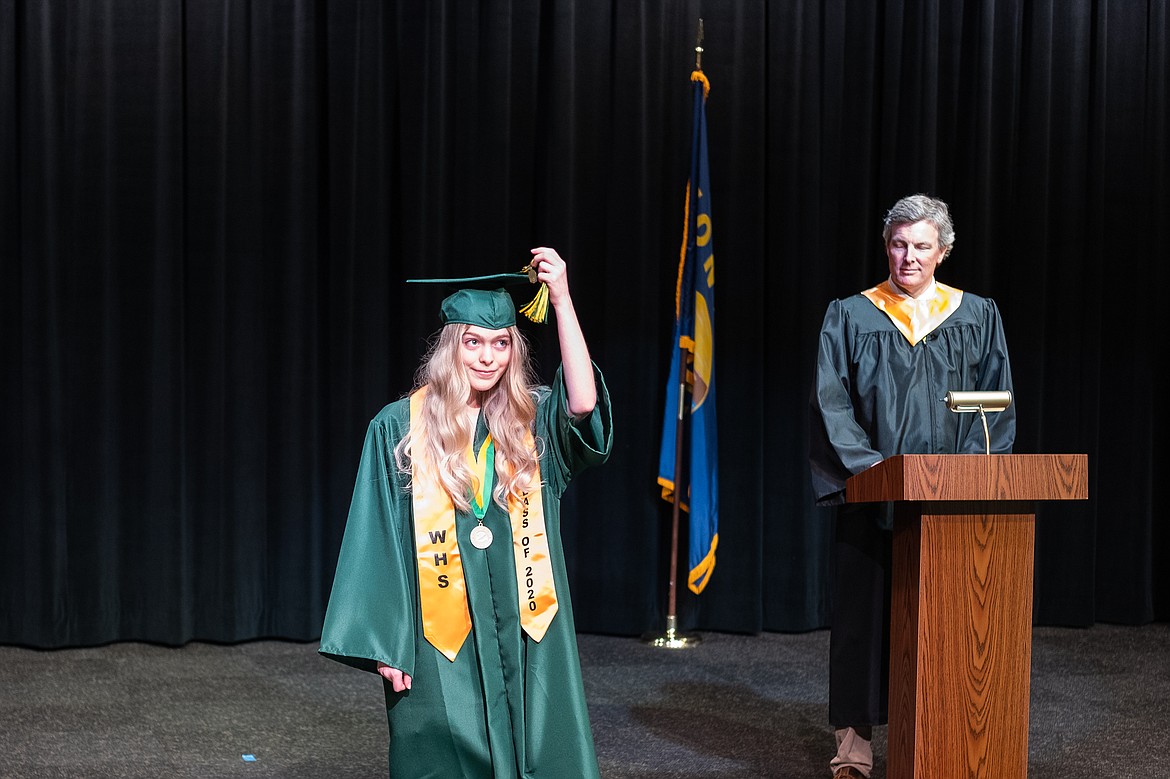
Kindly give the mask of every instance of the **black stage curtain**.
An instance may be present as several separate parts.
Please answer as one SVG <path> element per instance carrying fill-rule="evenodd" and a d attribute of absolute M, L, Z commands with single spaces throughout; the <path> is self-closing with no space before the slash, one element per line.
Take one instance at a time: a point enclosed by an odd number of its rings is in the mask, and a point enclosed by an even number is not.
<path fill-rule="evenodd" d="M 564 504 L 577 624 L 584 631 L 634 635 L 665 627 L 671 508 L 658 497 L 656 470 L 690 138 L 690 82 L 698 18 L 704 18 L 717 284 L 716 348 L 722 496 L 718 565 L 704 594 L 679 598 L 680 628 L 735 632 L 800 631 L 828 625 L 828 513 L 812 508 L 806 462 L 806 408 L 816 336 L 826 304 L 885 278 L 879 218 L 898 196 L 924 190 L 951 202 L 959 239 L 939 278 L 997 299 L 1004 315 L 1016 373 L 1020 452 L 1088 452 L 1091 500 L 1039 508 L 1035 612 L 1038 624 L 1142 623 L 1170 618 L 1170 542 L 1154 488 L 1167 475 L 1165 391 L 1153 377 L 1165 357 L 1158 295 L 1167 288 L 1167 252 L 1159 231 L 1170 210 L 1167 97 L 1169 22 L 1166 0 L 671 2 L 506 2 L 341 0 L 0 0 L 0 642 L 50 647 L 136 640 L 173 643 L 318 636 L 367 420 L 406 390 L 436 319 L 440 294 L 407 289 L 404 278 L 518 270 L 533 245 L 554 245 L 567 257 L 583 327 L 613 393 L 617 446 L 609 464 L 579 478 Z M 552 328 L 530 327 L 544 377 L 556 369 Z"/>

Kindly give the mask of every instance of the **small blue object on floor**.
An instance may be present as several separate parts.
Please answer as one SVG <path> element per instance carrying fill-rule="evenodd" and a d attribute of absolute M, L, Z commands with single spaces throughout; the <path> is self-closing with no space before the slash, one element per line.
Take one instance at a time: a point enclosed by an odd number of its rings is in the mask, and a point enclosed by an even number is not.
<path fill-rule="evenodd" d="M 252 754 L 242 754 L 241 757 L 244 762 L 254 762 L 258 759 Z"/>

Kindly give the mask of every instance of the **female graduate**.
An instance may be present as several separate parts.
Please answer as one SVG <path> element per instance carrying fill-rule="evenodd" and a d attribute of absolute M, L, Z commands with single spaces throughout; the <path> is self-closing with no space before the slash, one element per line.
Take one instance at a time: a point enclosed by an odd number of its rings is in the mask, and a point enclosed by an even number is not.
<path fill-rule="evenodd" d="M 570 296 L 565 262 L 553 248 L 532 248 L 530 275 L 543 284 L 556 321 L 562 363 L 551 387 L 536 387 L 512 298 L 505 290 L 460 289 L 441 303 L 443 326 L 419 369 L 414 391 L 378 412 L 369 426 L 318 651 L 325 656 L 382 676 L 389 726 L 389 774 L 394 777 L 599 777 L 586 707 L 560 533 L 559 499 L 572 477 L 583 468 L 606 461 L 612 444 L 608 389 L 590 357 Z"/>

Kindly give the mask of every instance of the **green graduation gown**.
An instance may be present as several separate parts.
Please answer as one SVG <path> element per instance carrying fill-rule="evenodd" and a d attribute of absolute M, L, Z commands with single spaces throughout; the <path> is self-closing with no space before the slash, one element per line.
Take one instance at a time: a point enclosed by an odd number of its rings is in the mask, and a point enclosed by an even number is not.
<path fill-rule="evenodd" d="M 458 537 L 473 627 L 453 663 L 425 640 L 421 623 L 411 503 L 406 476 L 395 468 L 393 449 L 409 429 L 409 398 L 388 404 L 369 425 L 319 647 L 322 655 L 373 673 L 379 660 L 412 676 L 412 689 L 397 694 L 384 680 L 389 732 L 389 774 L 395 778 L 510 777 L 599 777 L 584 694 L 560 530 L 559 498 L 578 470 L 607 460 L 613 437 L 608 391 L 599 370 L 594 369 L 599 401 L 591 415 L 574 423 L 567 411 L 566 391 L 559 369 L 552 387 L 540 387 L 534 434 L 540 455 L 543 502 L 550 554 L 559 608 L 543 639 L 537 643 L 521 630 L 509 514 L 492 500 L 483 520 L 496 539 L 485 551 L 473 547 L 467 534 L 479 523 L 470 512 L 455 512 Z M 481 416 L 476 444 L 487 434 Z"/>

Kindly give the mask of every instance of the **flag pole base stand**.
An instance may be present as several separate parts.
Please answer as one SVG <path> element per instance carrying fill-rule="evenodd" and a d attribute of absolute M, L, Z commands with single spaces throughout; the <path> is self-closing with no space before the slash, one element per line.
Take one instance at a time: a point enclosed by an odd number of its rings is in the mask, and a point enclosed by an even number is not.
<path fill-rule="evenodd" d="M 688 635 L 677 632 L 677 620 L 675 616 L 668 616 L 667 621 L 667 628 L 664 634 L 649 633 L 642 635 L 642 641 L 652 646 L 671 649 L 683 649 L 693 647 L 701 643 L 701 638 L 697 635 Z"/>

